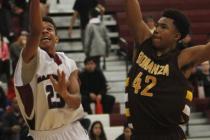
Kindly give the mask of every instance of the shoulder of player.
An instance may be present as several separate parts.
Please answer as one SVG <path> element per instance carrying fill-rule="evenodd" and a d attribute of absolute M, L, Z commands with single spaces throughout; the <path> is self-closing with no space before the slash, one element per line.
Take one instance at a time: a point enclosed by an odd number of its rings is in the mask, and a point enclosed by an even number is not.
<path fill-rule="evenodd" d="M 66 53 L 60 52 L 56 52 L 59 57 L 63 60 L 64 60 L 69 63 L 76 63 L 75 60 L 74 61 L 71 57 L 70 59 L 67 55 L 64 54 Z"/>
<path fill-rule="evenodd" d="M 63 52 L 56 52 L 56 54 L 60 57 L 71 60 L 74 60 L 70 58 Z"/>

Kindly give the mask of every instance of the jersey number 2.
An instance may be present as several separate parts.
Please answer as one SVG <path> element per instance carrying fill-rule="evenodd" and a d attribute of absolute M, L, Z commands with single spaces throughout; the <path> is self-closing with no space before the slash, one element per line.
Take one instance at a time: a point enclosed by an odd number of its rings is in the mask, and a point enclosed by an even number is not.
<path fill-rule="evenodd" d="M 153 96 L 153 92 L 152 94 L 149 90 L 153 88 L 157 83 L 157 81 L 156 77 L 155 77 L 151 75 L 147 75 L 144 80 L 144 82 L 148 84 L 140 93 L 142 96 L 146 96 L 151 97 Z M 142 72 L 140 72 L 135 78 L 133 82 L 134 93 L 137 94 L 138 94 L 141 89 L 141 83 L 143 79 L 142 78 Z"/>
<path fill-rule="evenodd" d="M 46 91 L 49 93 L 47 97 L 49 109 L 57 108 L 61 108 L 65 106 L 65 102 L 60 96 L 60 95 L 55 92 L 54 91 L 52 85 L 47 85 L 46 87 Z"/>

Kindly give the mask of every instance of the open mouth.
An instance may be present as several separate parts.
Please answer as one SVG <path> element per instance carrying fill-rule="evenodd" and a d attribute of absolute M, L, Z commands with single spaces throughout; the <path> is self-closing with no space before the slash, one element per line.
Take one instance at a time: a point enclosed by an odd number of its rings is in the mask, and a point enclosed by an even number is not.
<path fill-rule="evenodd" d="M 157 35 L 153 35 L 153 39 L 161 39 L 161 37 Z"/>
<path fill-rule="evenodd" d="M 42 36 L 41 41 L 50 41 L 49 37 L 43 37 Z"/>

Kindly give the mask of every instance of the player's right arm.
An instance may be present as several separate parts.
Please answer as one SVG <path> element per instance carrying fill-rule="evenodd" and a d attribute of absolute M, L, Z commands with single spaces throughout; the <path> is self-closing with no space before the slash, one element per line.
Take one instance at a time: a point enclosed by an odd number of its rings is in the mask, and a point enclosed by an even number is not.
<path fill-rule="evenodd" d="M 42 33 L 42 21 L 40 7 L 40 0 L 32 0 L 30 1 L 29 14 L 29 26 L 30 32 L 26 46 L 23 50 L 22 55 L 23 61 L 26 63 L 28 63 L 36 56 L 40 39 L 40 37 Z"/>
<path fill-rule="evenodd" d="M 152 35 L 149 30 L 146 24 L 143 20 L 143 18 L 139 2 L 137 1 L 139 0 L 126 0 L 126 10 L 128 21 L 129 26 L 133 35 L 134 35 L 135 42 L 138 44 L 142 44 L 145 40 L 152 36 Z"/>

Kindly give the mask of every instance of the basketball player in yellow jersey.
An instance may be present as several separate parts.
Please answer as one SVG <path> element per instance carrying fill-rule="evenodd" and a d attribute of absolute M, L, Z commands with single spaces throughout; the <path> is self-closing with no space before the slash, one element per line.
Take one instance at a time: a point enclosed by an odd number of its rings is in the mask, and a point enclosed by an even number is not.
<path fill-rule="evenodd" d="M 23 117 L 29 128 L 29 136 L 36 140 L 89 140 L 88 136 L 78 121 L 80 119 L 85 116 L 82 108 L 78 81 L 78 72 L 77 67 L 74 61 L 61 53 L 56 52 L 55 45 L 58 41 L 58 38 L 56 34 L 56 27 L 52 19 L 48 17 L 41 18 L 40 9 L 40 4 L 39 0 L 30 0 L 30 7 L 29 17 L 30 21 L 30 35 L 29 35 L 26 47 L 22 50 L 21 55 L 16 68 L 15 75 L 15 83 L 17 100 Z"/>
<path fill-rule="evenodd" d="M 182 12 L 174 9 L 165 10 L 159 20 L 158 20 L 156 28 L 152 35 L 144 21 L 143 18 L 140 6 L 141 0 L 125 0 L 127 8 L 126 9 L 128 21 L 136 43 L 134 58 L 134 62 L 128 75 L 126 90 L 128 94 L 128 101 L 126 104 L 126 114 L 134 129 L 134 132 L 138 140 L 186 140 L 183 130 L 179 126 L 179 124 L 186 123 L 189 119 L 190 113 L 190 109 L 189 105 L 192 100 L 192 87 L 187 80 L 191 74 L 194 67 L 201 63 L 210 59 L 210 43 L 202 45 L 194 46 L 184 49 L 177 48 L 178 41 L 186 37 L 189 32 L 190 23 Z"/>

